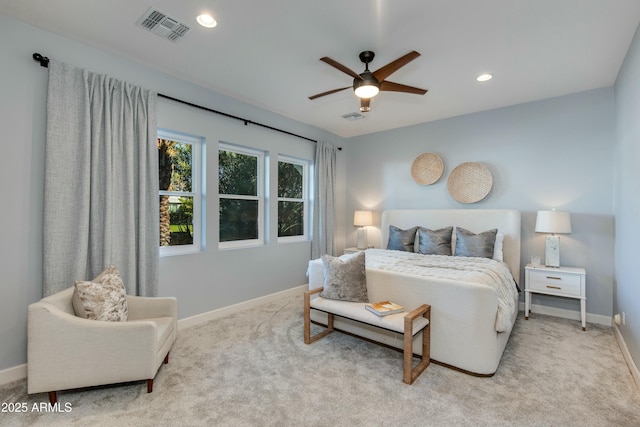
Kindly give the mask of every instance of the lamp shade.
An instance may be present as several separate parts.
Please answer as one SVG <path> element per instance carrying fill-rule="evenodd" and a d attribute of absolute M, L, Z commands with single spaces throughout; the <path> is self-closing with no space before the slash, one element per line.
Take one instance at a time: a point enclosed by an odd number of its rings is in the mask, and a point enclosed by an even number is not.
<path fill-rule="evenodd" d="M 354 226 L 368 226 L 373 225 L 373 222 L 372 211 L 360 210 L 358 210 L 354 212 Z"/>
<path fill-rule="evenodd" d="M 561 234 L 567 234 L 571 233 L 571 224 L 569 212 L 563 211 L 547 210 L 537 211 L 537 214 L 535 232 Z"/>

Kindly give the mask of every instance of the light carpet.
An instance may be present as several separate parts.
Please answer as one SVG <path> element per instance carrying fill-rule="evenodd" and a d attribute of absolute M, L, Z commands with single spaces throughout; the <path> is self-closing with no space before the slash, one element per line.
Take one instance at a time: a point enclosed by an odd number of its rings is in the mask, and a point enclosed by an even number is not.
<path fill-rule="evenodd" d="M 25 379 L 0 387 L 0 403 L 26 403 L 27 413 L 0 413 L 0 426 L 40 425 L 53 426 L 85 425 L 101 426 L 502 426 L 640 426 L 640 394 L 626 365 L 611 328 L 589 324 L 586 332 L 581 331 L 579 322 L 533 314 L 528 321 L 518 318 L 497 373 L 491 378 L 478 378 L 432 363 L 412 386 L 402 383 L 402 353 L 340 333 L 334 333 L 310 345 L 303 343 L 303 296 L 295 296 L 180 331 L 168 364 L 162 366 L 155 380 L 153 393 L 147 394 L 144 382 L 60 392 L 58 398 L 64 412 L 48 413 L 33 411 L 33 405 L 48 401 L 47 394 L 27 395 Z"/>

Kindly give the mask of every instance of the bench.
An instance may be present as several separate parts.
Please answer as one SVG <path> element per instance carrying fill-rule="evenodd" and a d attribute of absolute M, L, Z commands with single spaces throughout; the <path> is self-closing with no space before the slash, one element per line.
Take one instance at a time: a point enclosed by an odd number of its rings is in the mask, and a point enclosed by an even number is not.
<path fill-rule="evenodd" d="M 424 304 L 407 314 L 403 313 L 393 314 L 381 317 L 365 309 L 365 303 L 342 301 L 328 299 L 318 296 L 311 300 L 311 296 L 321 292 L 324 288 L 317 288 L 304 293 L 304 344 L 310 344 L 329 334 L 334 331 L 334 316 L 338 316 L 384 329 L 403 334 L 404 338 L 403 354 L 404 358 L 403 373 L 403 381 L 407 384 L 412 384 L 415 380 L 430 364 L 430 305 Z M 328 314 L 326 330 L 311 336 L 311 321 L 310 316 L 311 308 Z M 420 362 L 414 367 L 412 359 L 413 355 L 413 336 L 422 331 L 422 354 Z"/>

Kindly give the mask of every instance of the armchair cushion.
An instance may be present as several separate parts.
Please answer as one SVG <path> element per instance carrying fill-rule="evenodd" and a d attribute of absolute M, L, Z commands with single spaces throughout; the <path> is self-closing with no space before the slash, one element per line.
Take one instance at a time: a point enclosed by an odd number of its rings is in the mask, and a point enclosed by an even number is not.
<path fill-rule="evenodd" d="M 91 281 L 76 281 L 72 300 L 75 313 L 79 317 L 92 320 L 125 322 L 128 318 L 128 312 L 126 292 L 123 282 L 117 269 L 111 265 Z"/>

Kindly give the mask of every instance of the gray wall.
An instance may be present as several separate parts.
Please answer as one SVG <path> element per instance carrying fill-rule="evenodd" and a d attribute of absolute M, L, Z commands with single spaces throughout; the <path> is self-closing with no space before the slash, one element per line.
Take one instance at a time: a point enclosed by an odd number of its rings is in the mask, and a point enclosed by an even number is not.
<path fill-rule="evenodd" d="M 613 253 L 612 168 L 612 148 L 614 137 L 614 108 L 612 87 L 438 121 L 350 139 L 347 144 L 348 167 L 347 174 L 347 210 L 343 221 L 352 223 L 353 209 L 369 208 L 378 212 L 392 208 L 514 208 L 522 211 L 522 266 L 534 255 L 544 258 L 544 235 L 534 233 L 536 210 L 554 208 L 571 211 L 573 233 L 561 236 L 561 264 L 568 266 L 584 266 L 587 271 L 587 313 L 607 316 L 612 314 Z M 467 205 L 457 202 L 449 195 L 446 183 L 448 175 L 455 166 L 467 161 L 482 162 L 492 171 L 494 179 L 493 190 L 482 202 Z M 410 172 L 412 162 L 421 152 L 436 152 L 442 157 L 445 167 L 443 177 L 432 186 L 420 186 L 413 181 Z M 579 301 L 535 295 L 533 303 L 570 310 L 579 310 Z M 347 228 L 347 244 L 355 245 L 355 228 Z M 371 229 L 368 237 L 379 246 L 379 230 Z"/>
<path fill-rule="evenodd" d="M 140 85 L 162 93 L 280 128 L 315 139 L 321 139 L 343 145 L 343 140 L 331 134 L 223 96 L 161 73 L 143 65 L 52 34 L 0 15 L 0 50 L 2 57 L 0 68 L 0 127 L 3 141 L 0 180 L 4 186 L 0 222 L 3 226 L 0 263 L 0 370 L 26 363 L 26 348 L 27 306 L 41 297 L 42 281 L 42 210 L 47 71 L 30 58 L 33 52 L 38 52 L 51 58 Z M 178 296 L 180 318 L 186 317 L 273 293 L 306 283 L 306 264 L 310 254 L 309 242 L 277 245 L 273 220 L 268 244 L 259 248 L 221 251 L 217 250 L 217 140 L 247 145 L 269 151 L 273 167 L 279 153 L 308 159 L 313 158 L 314 144 L 303 140 L 166 101 L 159 100 L 159 126 L 205 136 L 208 150 L 207 249 L 203 254 L 163 257 L 160 263 L 160 295 Z M 338 208 L 344 210 L 344 196 L 339 196 Z M 339 167 L 344 171 L 343 156 L 339 156 Z"/>
<path fill-rule="evenodd" d="M 637 31 L 615 85 L 615 97 L 617 124 L 617 138 L 614 153 L 614 210 L 616 218 L 615 231 L 616 238 L 615 257 L 614 313 L 625 313 L 626 323 L 619 328 L 637 367 L 640 363 L 640 265 L 638 261 L 640 254 L 640 229 L 637 224 L 640 217 L 640 166 L 640 80 L 640 31 Z"/>

